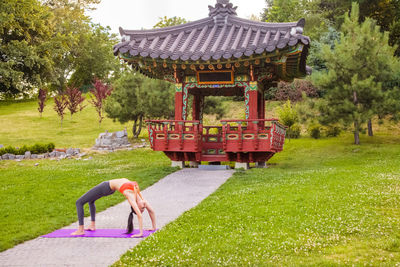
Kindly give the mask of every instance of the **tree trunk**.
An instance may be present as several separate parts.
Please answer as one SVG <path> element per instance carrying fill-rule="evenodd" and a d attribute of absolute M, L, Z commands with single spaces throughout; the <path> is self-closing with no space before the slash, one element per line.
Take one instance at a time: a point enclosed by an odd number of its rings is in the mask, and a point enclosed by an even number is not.
<path fill-rule="evenodd" d="M 134 122 L 132 129 L 132 133 L 135 138 L 137 126 L 137 119 L 135 119 Z"/>
<path fill-rule="evenodd" d="M 140 120 L 138 128 L 137 135 L 136 134 L 135 138 L 139 138 L 138 137 L 140 134 L 142 129 L 143 115 L 141 115 L 140 118 Z"/>
<path fill-rule="evenodd" d="M 358 121 L 355 120 L 354 123 L 354 140 L 356 145 L 360 145 L 359 132 L 359 125 Z"/>
<path fill-rule="evenodd" d="M 371 138 L 373 135 L 373 133 L 372 122 L 370 118 L 368 121 L 368 134 Z"/>

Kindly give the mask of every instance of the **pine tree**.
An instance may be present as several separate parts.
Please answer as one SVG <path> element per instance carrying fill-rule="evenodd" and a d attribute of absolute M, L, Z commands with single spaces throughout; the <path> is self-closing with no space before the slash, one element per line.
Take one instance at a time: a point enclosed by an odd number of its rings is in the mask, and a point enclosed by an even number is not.
<path fill-rule="evenodd" d="M 364 22 L 359 23 L 359 7 L 357 3 L 353 3 L 352 8 L 351 15 L 345 14 L 345 21 L 342 26 L 342 31 L 340 41 L 336 42 L 333 51 L 327 44 L 323 48 L 323 58 L 326 62 L 327 70 L 313 75 L 314 82 L 322 89 L 326 92 L 324 97 L 327 103 L 326 106 L 321 107 L 321 123 L 326 124 L 339 121 L 346 125 L 353 124 L 354 130 L 354 138 L 355 144 L 360 144 L 359 133 L 363 128 L 364 124 L 375 115 L 379 114 L 382 105 L 385 101 L 385 94 L 382 88 L 382 83 L 391 79 L 397 59 L 393 56 L 396 49 L 388 45 L 389 38 L 388 33 L 381 33 L 380 29 L 372 19 L 366 18 Z"/>
<path fill-rule="evenodd" d="M 170 118 L 174 113 L 173 103 L 174 99 L 174 92 L 172 84 L 164 81 L 149 79 L 138 73 L 134 73 L 133 71 L 126 71 L 113 85 L 115 89 L 108 100 L 106 104 L 105 110 L 110 118 L 117 120 L 121 123 L 133 122 L 132 132 L 134 137 L 137 138 L 141 132 L 143 119 Z"/>

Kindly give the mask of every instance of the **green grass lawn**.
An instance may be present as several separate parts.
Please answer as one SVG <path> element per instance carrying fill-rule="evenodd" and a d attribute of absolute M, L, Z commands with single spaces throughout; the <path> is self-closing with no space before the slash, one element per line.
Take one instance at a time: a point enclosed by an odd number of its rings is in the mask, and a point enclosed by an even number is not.
<path fill-rule="evenodd" d="M 0 144 L 16 146 L 28 145 L 32 145 L 36 143 L 45 143 L 54 142 L 57 148 L 71 147 L 82 148 L 90 148 L 95 144 L 95 140 L 101 132 L 107 131 L 112 132 L 122 130 L 127 126 L 128 135 L 131 136 L 131 124 L 123 125 L 108 118 L 104 118 L 103 122 L 99 126 L 97 114 L 94 108 L 87 102 L 88 106 L 81 112 L 76 113 L 71 117 L 68 110 L 66 110 L 62 129 L 60 125 L 60 119 L 57 114 L 53 109 L 53 99 L 48 100 L 43 114 L 41 118 L 37 110 L 38 106 L 37 101 L 9 101 L 11 102 L 0 101 Z M 144 136 L 147 132 L 143 131 Z"/>
<path fill-rule="evenodd" d="M 119 266 L 218 266 L 263 266 L 267 265 L 288 266 L 360 266 L 364 265 L 377 266 L 391 266 L 398 265 L 400 261 L 400 137 L 379 135 L 372 138 L 362 137 L 362 146 L 354 146 L 352 136 L 346 135 L 339 138 L 316 140 L 306 138 L 288 141 L 283 152 L 276 155 L 270 162 L 270 168 L 236 172 L 232 178 L 203 202 L 127 253 L 114 265 Z"/>
<path fill-rule="evenodd" d="M 0 161 L 0 205 L 1 209 L 0 220 L 1 237 L 0 242 L 0 252 L 22 242 L 50 232 L 69 224 L 77 220 L 75 201 L 88 190 L 102 181 L 123 177 L 138 181 L 142 189 L 146 188 L 175 170 L 170 167 L 169 159 L 161 153 L 154 152 L 149 149 L 139 149 L 132 151 L 123 151 L 102 155 L 94 155 L 92 159 L 87 161 L 74 159 L 58 161 L 45 160 L 35 161 L 31 160 L 18 162 L 12 161 Z M 124 200 L 122 194 L 115 194 L 96 201 L 97 210 L 101 211 Z M 87 205 L 85 205 L 87 215 L 89 214 Z M 33 166 L 38 162 L 39 166 Z"/>

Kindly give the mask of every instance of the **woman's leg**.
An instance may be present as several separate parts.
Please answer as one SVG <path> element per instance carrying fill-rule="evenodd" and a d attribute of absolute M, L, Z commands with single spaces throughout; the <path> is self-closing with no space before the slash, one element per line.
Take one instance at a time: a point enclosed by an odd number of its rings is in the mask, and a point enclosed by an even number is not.
<path fill-rule="evenodd" d="M 94 226 L 95 216 L 96 210 L 94 202 L 103 196 L 109 195 L 111 190 L 109 186 L 109 182 L 103 182 L 90 190 L 83 195 L 76 201 L 76 205 L 79 224 L 79 230 L 72 234 L 80 235 L 78 234 L 83 234 L 84 216 L 84 210 L 83 208 L 84 204 L 89 203 L 90 212 L 91 214 L 92 223 L 91 230 L 93 225 L 93 229 L 94 231 Z"/>

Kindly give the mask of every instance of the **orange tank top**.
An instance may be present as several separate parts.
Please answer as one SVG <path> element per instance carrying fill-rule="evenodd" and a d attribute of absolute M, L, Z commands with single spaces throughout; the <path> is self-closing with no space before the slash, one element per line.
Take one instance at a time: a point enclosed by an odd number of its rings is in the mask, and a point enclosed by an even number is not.
<path fill-rule="evenodd" d="M 124 191 L 126 190 L 130 190 L 134 191 L 136 185 L 137 186 L 138 186 L 137 182 L 133 181 L 134 182 L 129 182 L 125 183 L 120 187 L 119 191 L 123 194 Z"/>

